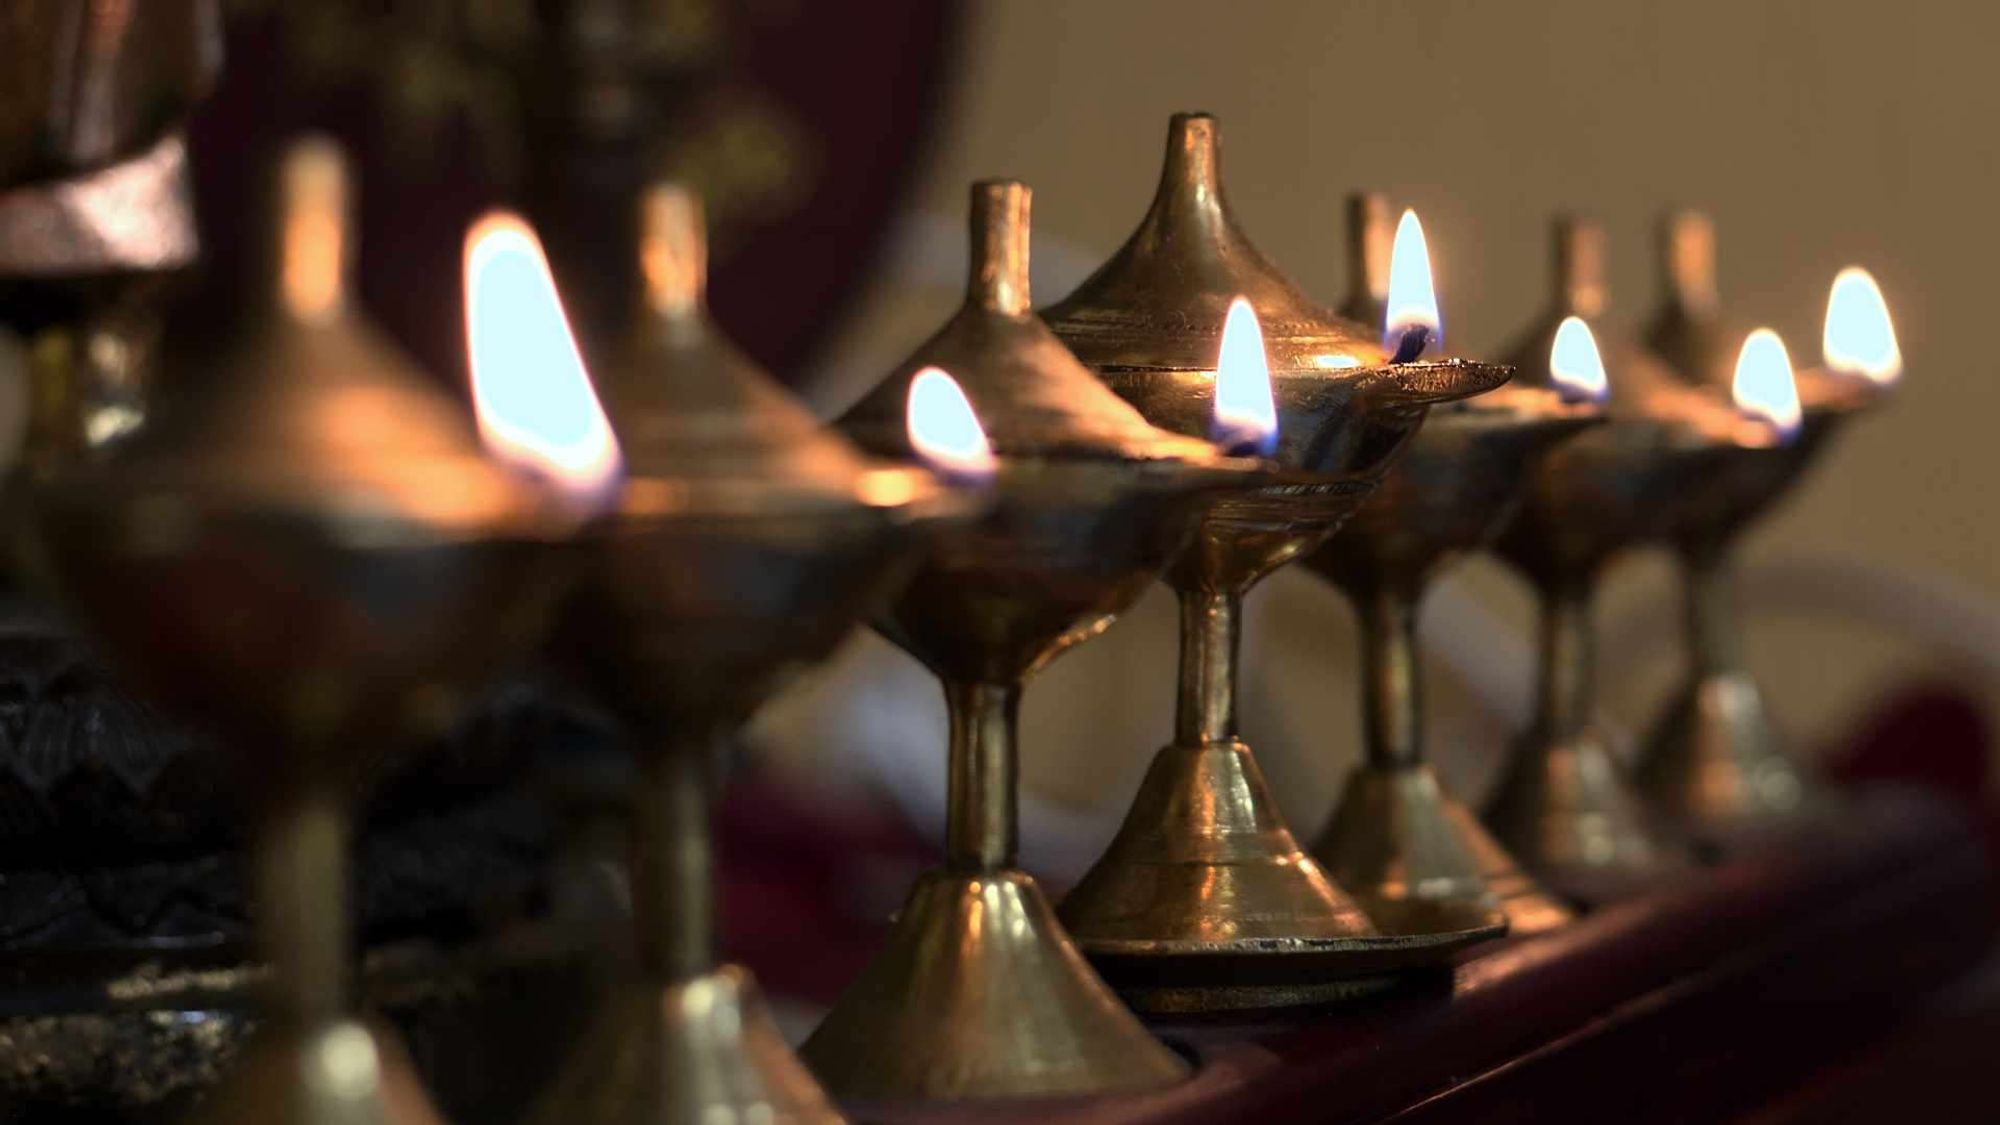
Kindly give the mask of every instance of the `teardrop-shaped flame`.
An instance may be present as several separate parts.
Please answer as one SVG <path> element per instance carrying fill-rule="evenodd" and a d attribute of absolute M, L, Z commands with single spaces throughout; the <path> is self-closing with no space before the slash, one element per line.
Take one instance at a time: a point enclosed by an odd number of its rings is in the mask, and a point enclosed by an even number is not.
<path fill-rule="evenodd" d="M 1569 316 L 1560 323 L 1551 348 L 1549 363 L 1551 377 L 1567 399 L 1602 402 L 1608 393 L 1608 379 L 1599 348 L 1587 323 L 1578 316 Z"/>
<path fill-rule="evenodd" d="M 467 233 L 464 256 L 467 341 L 473 398 L 481 437 L 492 453 L 549 480 L 570 500 L 589 507 L 603 503 L 616 488 L 623 464 L 618 444 L 589 379 L 541 245 L 532 228 L 516 215 L 497 211 L 479 219 Z"/>
<path fill-rule="evenodd" d="M 910 384 L 906 408 L 906 430 L 913 449 L 939 469 L 957 475 L 984 476 L 993 473 L 996 461 L 987 437 L 963 389 L 951 375 L 933 365 L 919 370 Z"/>
<path fill-rule="evenodd" d="M 1792 365 L 1781 337 L 1770 328 L 1758 328 L 1749 334 L 1741 348 L 1732 383 L 1732 397 L 1739 410 L 1766 419 L 1787 442 L 1796 434 L 1801 423 L 1802 413 Z"/>
<path fill-rule="evenodd" d="M 1384 345 L 1393 355 L 1402 349 L 1406 338 L 1415 329 L 1427 329 L 1429 346 L 1436 347 L 1442 344 L 1442 327 L 1426 240 L 1420 223 L 1413 210 L 1405 210 L 1397 226 L 1390 261 L 1390 272 L 1384 330 Z"/>
<path fill-rule="evenodd" d="M 1840 271 L 1833 282 L 1829 296 L 1823 334 L 1823 358 L 1827 367 L 1836 372 L 1863 376 L 1879 385 L 1894 384 L 1902 374 L 1903 362 L 1892 319 L 1879 286 L 1871 274 L 1860 266 L 1850 266 Z"/>
<path fill-rule="evenodd" d="M 1248 447 L 1267 455 L 1276 445 L 1278 422 L 1267 357 L 1259 321 L 1248 299 L 1237 295 L 1228 308 L 1221 337 L 1215 380 L 1213 429 L 1216 442 L 1228 448 Z"/>

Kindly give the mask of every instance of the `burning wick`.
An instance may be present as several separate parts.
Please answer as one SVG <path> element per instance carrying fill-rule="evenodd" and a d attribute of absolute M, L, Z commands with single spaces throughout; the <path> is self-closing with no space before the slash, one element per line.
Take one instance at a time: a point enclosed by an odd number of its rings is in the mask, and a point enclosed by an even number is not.
<path fill-rule="evenodd" d="M 1397 226 L 1391 253 L 1383 345 L 1391 353 L 1390 364 L 1403 364 L 1415 361 L 1433 344 L 1442 345 L 1442 329 L 1426 241 L 1420 222 L 1413 210 L 1405 210 Z"/>
<path fill-rule="evenodd" d="M 1430 327 L 1423 325 L 1415 325 L 1404 330 L 1396 343 L 1396 348 L 1389 361 L 1392 364 L 1405 364 L 1413 362 L 1419 359 L 1431 341 L 1432 331 Z"/>
<path fill-rule="evenodd" d="M 1240 295 L 1232 300 L 1227 312 L 1221 337 L 1215 380 L 1212 440 L 1230 455 L 1268 455 L 1274 450 L 1278 434 L 1278 421 L 1261 327 L 1249 300 Z"/>
<path fill-rule="evenodd" d="M 1608 380 L 1601 354 L 1588 324 L 1579 317 L 1569 316 L 1560 323 L 1553 342 L 1549 359 L 1550 374 L 1564 401 L 1602 402 L 1607 396 Z"/>
<path fill-rule="evenodd" d="M 1823 357 L 1827 368 L 1842 374 L 1863 376 L 1880 387 L 1895 383 L 1901 375 L 1903 364 L 1893 322 L 1878 284 L 1866 269 L 1853 265 L 1838 272 L 1829 294 L 1823 334 Z"/>
<path fill-rule="evenodd" d="M 1776 429 L 1782 442 L 1788 443 L 1798 432 L 1803 417 L 1792 366 L 1781 336 L 1769 328 L 1759 328 L 1749 334 L 1741 348 L 1732 383 L 1732 399 L 1739 410 L 1766 420 Z"/>
<path fill-rule="evenodd" d="M 991 475 L 997 464 L 987 437 L 963 389 L 951 375 L 933 365 L 917 372 L 909 387 L 906 410 L 906 431 L 912 447 L 939 471 L 951 476 L 984 478 Z"/>
<path fill-rule="evenodd" d="M 588 513 L 600 510 L 615 495 L 622 473 L 622 454 L 586 372 L 540 242 L 525 220 L 497 211 L 478 220 L 466 234 L 464 261 L 467 339 L 472 392 L 481 438 L 493 454 L 551 482 L 569 502 Z"/>

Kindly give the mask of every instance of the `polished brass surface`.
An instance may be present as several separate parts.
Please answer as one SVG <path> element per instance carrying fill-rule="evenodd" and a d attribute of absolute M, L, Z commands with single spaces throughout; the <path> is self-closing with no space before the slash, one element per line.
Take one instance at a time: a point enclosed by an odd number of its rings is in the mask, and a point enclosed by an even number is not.
<path fill-rule="evenodd" d="M 1533 473 L 1521 512 L 1499 539 L 1499 551 L 1535 584 L 1541 604 L 1540 672 L 1534 720 L 1517 742 L 1483 818 L 1498 841 L 1553 890 L 1575 900 L 1594 904 L 1637 892 L 1687 866 L 1685 850 L 1663 835 L 1625 776 L 1623 737 L 1597 711 L 1591 602 L 1598 575 L 1620 551 L 1660 539 L 1685 515 L 1689 486 L 1739 442 L 1769 439 L 1710 396 L 1677 390 L 1658 363 L 1592 321 L 1611 383 L 1610 420 L 1551 450 Z M 1556 300 L 1512 353 L 1527 382 L 1550 383 L 1547 358 L 1560 320 L 1604 307 L 1599 235 L 1577 219 L 1558 223 Z"/>
<path fill-rule="evenodd" d="M 303 141 L 286 155 L 280 176 L 271 300 L 180 397 L 163 397 L 153 424 L 101 461 L 52 467 L 35 481 L 31 571 L 55 586 L 109 654 L 151 697 L 218 735 L 256 802 L 256 930 L 272 967 L 262 1030 L 200 1115 L 210 1122 L 425 1123 L 436 1120 L 391 1035 L 352 1020 L 346 932 L 348 808 L 370 765 L 404 738 L 431 731 L 449 717 L 451 696 L 529 641 L 551 585 L 545 573 L 551 542 L 569 529 L 546 496 L 487 457 L 463 411 L 416 372 L 352 313 L 346 292 L 348 182 L 339 152 L 327 141 Z"/>
<path fill-rule="evenodd" d="M 1549 448 L 1603 419 L 1595 404 L 1569 402 L 1552 386 L 1522 386 L 1497 389 L 1467 401 L 1435 407 L 1402 456 L 1341 534 L 1308 558 L 1308 564 L 1347 590 L 1360 620 L 1362 635 L 1364 761 L 1351 772 L 1332 819 L 1311 850 L 1385 933 L 1421 932 L 1444 916 L 1451 929 L 1499 910 L 1514 933 L 1532 933 L 1566 924 L 1574 913 L 1522 870 L 1461 801 L 1445 790 L 1425 758 L 1421 657 L 1416 635 L 1417 608 L 1431 578 L 1462 554 L 1485 547 L 1517 510 L 1530 468 Z M 1373 320 L 1382 318 L 1393 217 L 1383 197 L 1360 194 L 1349 201 L 1353 280 L 1344 313 Z M 1560 251 L 1582 268 L 1558 270 L 1571 285 L 1568 306 L 1602 307 L 1581 289 L 1591 285 L 1588 236 L 1567 238 Z"/>
<path fill-rule="evenodd" d="M 1808 369 L 1796 372 L 1803 414 L 1800 432 L 1790 443 L 1732 449 L 1692 486 L 1689 510 L 1668 536 L 1681 570 L 1686 609 L 1688 665 L 1685 681 L 1656 720 L 1643 745 L 1635 776 L 1646 795 L 1682 832 L 1715 849 L 1782 824 L 1828 798 L 1818 780 L 1789 754 L 1744 658 L 1732 579 L 1736 546 L 1745 531 L 1791 489 L 1849 417 L 1876 404 L 1888 392 L 1867 380 Z M 1678 211 L 1663 221 L 1661 250 L 1666 297 L 1645 339 L 1679 381 L 1727 395 L 1742 334 L 1720 312 L 1715 280 L 1713 229 L 1705 215 Z"/>
<path fill-rule="evenodd" d="M 849 988 L 803 1050 L 816 1072 L 845 1099 L 954 1098 L 1033 1094 L 1095 1093 L 1158 1087 L 1184 1076 L 1186 1067 L 1148 1035 L 1116 1000 L 1067 937 L 1037 883 L 1017 868 L 995 866 L 985 869 L 930 871 L 918 879 L 884 948 Z"/>
<path fill-rule="evenodd" d="M 530 1119 L 555 1125 L 837 1120 L 824 1093 L 785 1047 L 742 971 L 715 965 L 710 780 L 719 743 L 796 670 L 825 656 L 901 577 L 927 517 L 949 513 L 953 498 L 926 471 L 873 463 L 811 416 L 718 333 L 704 306 L 705 242 L 698 199 L 678 187 L 658 186 L 643 200 L 638 255 L 647 286 L 632 332 L 599 373 L 605 408 L 624 455 L 625 483 L 617 507 L 582 539 L 582 580 L 560 619 L 551 650 L 597 702 L 620 721 L 642 770 L 635 794 L 630 871 L 637 936 L 637 978 L 613 995 Z"/>
<path fill-rule="evenodd" d="M 1517 509 L 1534 463 L 1551 448 L 1603 419 L 1595 403 L 1566 401 L 1563 392 L 1549 387 L 1505 387 L 1462 402 L 1435 407 L 1404 453 L 1340 534 L 1308 559 L 1309 565 L 1341 586 L 1355 605 L 1362 632 L 1364 762 L 1351 773 L 1341 801 L 1313 852 L 1384 933 L 1409 933 L 1452 913 L 1473 921 L 1499 910 L 1515 932 L 1532 932 L 1564 924 L 1572 913 L 1525 874 L 1457 799 L 1445 791 L 1425 760 L 1421 658 L 1416 633 L 1417 609 L 1431 579 L 1459 556 L 1486 546 Z"/>
<path fill-rule="evenodd" d="M 1173 117 L 1159 189 L 1139 228 L 1110 261 L 1047 313 L 1054 331 L 1153 423 L 1191 436 L 1209 433 L 1221 327 L 1231 300 L 1247 296 L 1265 332 L 1278 423 L 1272 472 L 1214 494 L 1204 506 L 1192 544 L 1166 576 L 1182 603 L 1180 686 L 1174 741 L 1157 755 L 1115 840 L 1059 908 L 1062 918 L 1093 957 L 1114 949 L 1193 962 L 1240 954 L 1292 959 L 1300 981 L 1316 973 L 1313 943 L 1339 943 L 1375 934 L 1368 920 L 1301 848 L 1278 815 L 1248 747 L 1237 737 L 1235 673 L 1242 596 L 1261 578 L 1319 545 L 1355 510 L 1422 420 L 1427 406 L 1488 390 L 1507 379 L 1505 368 L 1459 362 L 1389 364 L 1367 328 L 1343 320 L 1305 296 L 1248 242 L 1228 207 L 1220 176 L 1217 122 L 1205 114 Z"/>
<path fill-rule="evenodd" d="M 198 1109 L 198 1121 L 221 1123 L 306 1123 L 320 1125 L 443 1125 L 407 1055 L 387 1027 L 349 1019 L 299 1028 L 266 1026 L 258 1032 L 236 1063 L 234 1071 Z"/>
<path fill-rule="evenodd" d="M 876 626 L 940 678 L 951 717 L 945 868 L 922 877 L 896 920 L 889 941 L 802 1048 L 805 1058 L 838 1096 L 865 1099 L 939 1099 L 1087 1093 L 1161 1086 L 1186 1076 L 1186 1064 L 1150 1037 L 1083 960 L 1031 878 L 1017 868 L 1017 709 L 1026 678 L 1065 650 L 1105 630 L 1182 543 L 1197 490 L 1245 470 L 1205 444 L 1154 431 L 1108 393 L 1037 322 L 1027 302 L 1027 189 L 1013 183 L 973 187 L 974 263 L 966 307 L 842 422 L 874 451 L 907 457 L 908 442 L 885 421 L 885 406 L 905 392 L 912 372 L 931 364 L 945 364 L 983 414 L 994 414 L 992 508 L 980 521 L 947 533 Z"/>
<path fill-rule="evenodd" d="M 1019 181 L 985 181 L 973 185 L 971 205 L 971 267 L 967 299 L 954 316 L 907 361 L 847 411 L 841 425 L 869 448 L 896 457 L 912 456 L 905 419 L 910 382 L 920 368 L 934 365 L 951 374 L 964 390 L 992 447 L 1005 456 L 1211 462 L 1217 455 L 1211 443 L 1155 428 L 1086 369 L 1033 313 L 1026 286 L 1031 190 Z"/>
<path fill-rule="evenodd" d="M 576 1049 L 577 1058 L 594 1060 L 592 1065 L 567 1067 L 545 1098 L 547 1104 L 564 1106 L 576 1121 L 647 1122 L 681 1120 L 712 1122 L 834 1123 L 843 1120 L 780 1034 L 751 977 L 739 967 L 723 965 L 655 987 L 613 991 L 602 1014 Z M 707 1116 L 677 1118 L 661 1109 L 670 1106 L 707 1106 Z"/>
<path fill-rule="evenodd" d="M 1533 934 L 1564 926 L 1576 917 L 1571 907 L 1529 875 L 1480 823 L 1471 810 L 1444 787 L 1430 763 L 1383 765 L 1364 761 L 1349 772 L 1332 819 L 1311 850 L 1384 933 L 1404 935 L 1468 929 L 1486 923 L 1496 913 L 1504 918 L 1509 934 Z"/>

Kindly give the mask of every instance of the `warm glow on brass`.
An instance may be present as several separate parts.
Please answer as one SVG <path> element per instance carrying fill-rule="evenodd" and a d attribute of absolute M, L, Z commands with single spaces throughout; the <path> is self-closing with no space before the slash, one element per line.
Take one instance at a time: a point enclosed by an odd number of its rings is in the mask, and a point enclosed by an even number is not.
<path fill-rule="evenodd" d="M 991 445 L 958 381 L 942 369 L 931 365 L 917 372 L 910 383 L 906 424 L 911 448 L 936 468 L 958 475 L 984 476 L 993 473 L 995 461 Z"/>
<path fill-rule="evenodd" d="M 320 322 L 338 314 L 345 306 L 347 182 L 341 153 L 333 143 L 322 138 L 309 138 L 295 145 L 285 156 L 280 172 L 280 197 L 287 201 L 280 223 L 279 297 L 289 315 L 304 321 Z"/>
<path fill-rule="evenodd" d="M 1865 268 L 1850 265 L 1839 272 L 1830 290 L 1823 332 L 1823 361 L 1835 373 L 1864 376 L 1878 385 L 1893 384 L 1901 377 L 1903 362 L 1893 321 L 1883 295 L 1874 277 Z"/>
<path fill-rule="evenodd" d="M 1172 741 L 1155 755 L 1116 837 L 1059 907 L 1062 919 L 1128 1002 L 1157 1011 L 1220 1010 L 1339 1000 L 1499 928 L 1384 936 L 1296 841 L 1239 729 L 1237 677 L 1243 597 L 1262 579 L 1319 546 L 1354 512 L 1434 404 L 1463 398 L 1505 382 L 1505 369 L 1463 362 L 1397 362 L 1375 342 L 1384 324 L 1348 321 L 1305 294 L 1251 243 L 1230 211 L 1221 173 L 1219 123 L 1207 114 L 1176 114 L 1169 125 L 1165 164 L 1151 205 L 1122 249 L 1047 314 L 1054 329 L 1100 377 L 1155 424 L 1189 435 L 1215 432 L 1214 367 L 1233 305 L 1247 296 L 1262 331 L 1277 424 L 1270 471 L 1217 490 L 1202 513 L 1193 545 L 1164 575 L 1182 603 L 1179 679 Z M 1425 330 L 1395 344 L 1398 353 L 1431 337 Z"/>
<path fill-rule="evenodd" d="M 707 240 L 680 236 L 680 232 L 703 230 L 704 218 L 698 197 L 675 185 L 657 184 L 648 189 L 641 200 L 639 262 L 644 283 L 642 297 L 647 307 L 660 316 L 696 313 L 704 300 L 707 277 Z"/>
<path fill-rule="evenodd" d="M 1512 932 L 1533 934 L 1568 923 L 1571 909 L 1537 883 L 1481 825 L 1429 762 L 1418 607 L 1432 580 L 1461 557 L 1488 544 L 1517 509 L 1539 460 L 1579 431 L 1603 423 L 1604 368 L 1585 322 L 1571 312 L 1552 328 L 1549 340 L 1524 348 L 1522 385 L 1505 386 L 1464 401 L 1437 405 L 1345 529 L 1307 559 L 1310 566 L 1342 588 L 1354 607 L 1360 628 L 1362 761 L 1350 771 L 1336 808 L 1311 852 L 1386 934 L 1422 935 L 1503 915 Z M 1350 255 L 1356 266 L 1346 308 L 1379 317 L 1366 247 L 1377 229 L 1387 226 L 1387 206 L 1378 195 L 1357 196 L 1350 226 Z"/>
<path fill-rule="evenodd" d="M 510 213 L 492 213 L 476 222 L 466 237 L 463 270 L 471 392 L 482 440 L 497 456 L 548 479 L 564 495 L 588 505 L 602 501 L 618 481 L 622 461 L 615 436 L 592 387 L 539 240 L 526 222 Z"/>
<path fill-rule="evenodd" d="M 182 352 L 169 362 L 202 368 L 156 400 L 146 425 L 94 461 L 54 465 L 34 482 L 32 532 L 69 609 L 126 681 L 206 735 L 241 782 L 255 938 L 266 966 L 255 1034 L 196 1112 L 209 1125 L 435 1125 L 438 1118 L 393 1030 L 359 1015 L 349 927 L 351 812 L 377 764 L 451 720 L 454 702 L 539 636 L 543 612 L 559 588 L 547 565 L 569 522 L 552 518 L 546 489 L 499 464 L 481 444 L 462 405 L 423 376 L 344 300 L 349 182 L 339 149 L 317 138 L 293 146 L 279 167 L 266 289 L 211 352 Z"/>
<path fill-rule="evenodd" d="M 1757 328 L 1745 340 L 1739 354 L 1731 387 L 1732 399 L 1738 409 L 1766 420 L 1776 429 L 1784 441 L 1796 436 L 1802 417 L 1799 396 L 1790 359 L 1781 337 L 1770 328 Z"/>
<path fill-rule="evenodd" d="M 1716 295 L 1713 227 L 1698 213 L 1673 215 L 1663 229 L 1667 295 L 1646 342 L 1670 367 L 1669 377 L 1707 397 L 1726 397 L 1738 407 L 1736 433 L 1705 469 L 1682 483 L 1683 515 L 1666 536 L 1681 565 L 1686 609 L 1688 676 L 1656 721 L 1636 762 L 1635 775 L 1652 804 L 1689 837 L 1721 851 L 1823 804 L 1827 795 L 1812 774 L 1789 755 L 1744 654 L 1733 580 L 1735 546 L 1744 531 L 1780 501 L 1847 419 L 1885 399 L 1901 361 L 1880 292 L 1862 270 L 1842 271 L 1829 298 L 1823 342 L 1827 367 L 1793 371 L 1781 341 L 1766 330 L 1749 334 L 1726 319 Z"/>
<path fill-rule="evenodd" d="M 1429 329 L 1431 348 L 1436 349 L 1442 342 L 1441 320 L 1426 240 L 1421 224 L 1413 210 L 1405 210 L 1397 226 L 1390 261 L 1384 336 L 1384 347 L 1394 354 L 1406 333 L 1417 328 Z"/>
<path fill-rule="evenodd" d="M 1552 303 L 1508 350 L 1529 381 L 1553 385 L 1555 341 L 1574 317 L 1593 324 L 1592 334 L 1610 382 L 1607 421 L 1549 450 L 1527 475 L 1521 509 L 1499 536 L 1496 548 L 1533 583 L 1540 606 L 1540 650 L 1533 717 L 1512 748 L 1482 817 L 1493 836 L 1520 865 L 1554 891 L 1588 905 L 1645 891 L 1686 866 L 1686 855 L 1656 827 L 1619 761 L 1623 737 L 1599 710 L 1592 606 L 1600 573 L 1624 551 L 1664 536 L 1685 504 L 1686 488 L 1722 444 L 1711 430 L 1763 430 L 1740 416 L 1715 394 L 1690 392 L 1676 385 L 1663 365 L 1594 319 L 1608 304 L 1602 229 L 1589 219 L 1566 215 L 1555 224 Z M 1687 291 L 1702 292 L 1703 278 L 1685 277 Z M 1688 256 L 1702 258 L 1698 229 Z"/>
<path fill-rule="evenodd" d="M 1029 305 L 1029 188 L 1017 181 L 986 181 L 971 187 L 971 266 L 964 303 L 938 331 L 843 416 L 840 425 L 871 451 L 908 462 L 924 454 L 906 415 L 915 383 L 939 368 L 952 372 L 988 436 L 996 464 L 980 495 L 993 505 L 985 517 L 943 531 L 904 589 L 876 618 L 876 628 L 939 678 L 946 699 L 947 794 L 942 868 L 920 875 L 883 944 L 800 1049 L 807 1062 L 838 1097 L 870 1102 L 1089 1094 L 1160 1087 L 1187 1076 L 1186 1064 L 1151 1037 L 1080 955 L 1036 881 L 1019 867 L 1017 719 L 1021 697 L 1032 675 L 1064 651 L 1097 636 L 1141 592 L 1176 545 L 1198 488 L 1231 470 L 1208 443 L 1157 431 L 1109 391 L 1059 343 Z"/>
<path fill-rule="evenodd" d="M 1278 437 L 1278 419 L 1261 328 L 1248 299 L 1239 296 L 1231 302 L 1224 322 L 1217 364 L 1214 407 L 1216 440 L 1226 448 L 1247 447 L 1268 455 Z"/>
<path fill-rule="evenodd" d="M 525 1119 L 545 1125 L 700 1125 L 711 1122 L 837 1122 L 840 1114 L 785 1043 L 748 972 L 718 959 L 710 814 L 724 739 L 795 672 L 822 658 L 905 576 L 904 560 L 921 552 L 924 522 L 957 504 L 922 467 L 890 467 L 864 457 L 737 350 L 711 322 L 702 299 L 706 239 L 699 200 L 686 188 L 662 184 L 641 199 L 636 258 L 647 283 L 623 343 L 596 363 L 597 381 L 624 459 L 626 483 L 614 508 L 587 530 L 576 552 L 580 578 L 549 644 L 550 662 L 611 716 L 637 759 L 629 840 L 634 955 L 587 1030 Z"/>
<path fill-rule="evenodd" d="M 1569 398 L 1600 402 L 1608 396 L 1608 379 L 1596 340 L 1587 323 L 1580 316 L 1567 316 L 1559 325 L 1549 355 L 1549 370 L 1552 382 Z"/>

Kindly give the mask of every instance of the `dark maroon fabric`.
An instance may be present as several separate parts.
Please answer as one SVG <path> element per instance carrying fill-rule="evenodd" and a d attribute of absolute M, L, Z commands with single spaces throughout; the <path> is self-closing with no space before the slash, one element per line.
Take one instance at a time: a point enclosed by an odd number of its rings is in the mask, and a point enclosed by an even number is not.
<path fill-rule="evenodd" d="M 791 207 L 733 229 L 712 258 L 711 298 L 720 324 L 752 355 L 784 376 L 796 371 L 861 286 L 940 117 L 959 19 L 956 7 L 941 0 L 874 0 L 869 4 L 724 5 L 732 24 L 728 60 L 713 80 L 722 88 L 749 89 L 776 109 L 800 141 L 802 182 Z M 325 130 L 345 142 L 361 171 L 360 289 L 367 310 L 432 371 L 450 383 L 464 378 L 460 260 L 464 229 L 485 207 L 517 203 L 476 131 L 460 118 L 423 132 L 418 143 L 385 124 L 384 100 L 361 80 L 328 85 L 290 54 L 278 15 L 232 19 L 222 82 L 192 123 L 198 213 L 207 257 L 182 321 L 194 332 L 221 326 L 246 299 L 263 245 L 259 179 L 275 146 L 305 130 Z M 569 252 L 618 264 L 630 247 L 593 246 Z"/>
<path fill-rule="evenodd" d="M 939 848 L 924 839 L 893 809 L 848 798 L 829 800 L 770 775 L 751 772 L 729 781 L 718 815 L 723 952 L 727 958 L 750 965 L 771 994 L 829 1004 L 870 958 L 886 933 L 889 919 L 917 874 L 937 861 Z"/>

